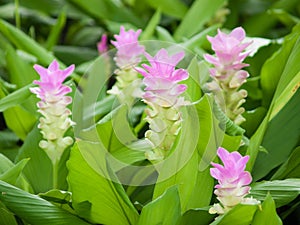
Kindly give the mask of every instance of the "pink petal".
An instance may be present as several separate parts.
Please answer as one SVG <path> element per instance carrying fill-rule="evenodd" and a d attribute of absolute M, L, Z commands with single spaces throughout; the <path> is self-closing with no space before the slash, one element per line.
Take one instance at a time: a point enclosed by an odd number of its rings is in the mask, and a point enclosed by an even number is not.
<path fill-rule="evenodd" d="M 53 71 L 55 71 L 59 69 L 59 65 L 57 61 L 55 60 L 54 59 L 50 65 L 49 64 L 48 70 Z"/>
<path fill-rule="evenodd" d="M 240 41 L 242 41 L 245 37 L 246 35 L 244 29 L 242 27 L 238 27 L 234 29 L 230 34 L 230 36 L 234 37 L 235 38 Z"/>

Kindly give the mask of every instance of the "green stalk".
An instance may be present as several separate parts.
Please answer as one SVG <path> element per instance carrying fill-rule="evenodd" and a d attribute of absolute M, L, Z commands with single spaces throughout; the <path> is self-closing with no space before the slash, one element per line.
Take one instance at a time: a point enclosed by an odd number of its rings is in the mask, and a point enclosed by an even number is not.
<path fill-rule="evenodd" d="M 52 162 L 53 168 L 53 178 L 52 176 L 53 180 L 53 189 L 58 189 L 58 180 L 59 164 L 59 160 L 55 161 L 57 162 Z"/>
<path fill-rule="evenodd" d="M 16 27 L 19 29 L 21 29 L 21 20 L 19 10 L 19 0 L 15 0 L 15 19 Z"/>

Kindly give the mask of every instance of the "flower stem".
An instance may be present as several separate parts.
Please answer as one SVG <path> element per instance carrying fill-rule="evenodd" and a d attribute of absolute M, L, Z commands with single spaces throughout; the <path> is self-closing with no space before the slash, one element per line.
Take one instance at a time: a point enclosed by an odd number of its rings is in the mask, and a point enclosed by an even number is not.
<path fill-rule="evenodd" d="M 53 189 L 58 189 L 58 179 L 59 165 L 59 161 L 57 160 L 56 162 L 52 162 L 53 168 L 53 178 L 52 176 L 53 182 Z"/>

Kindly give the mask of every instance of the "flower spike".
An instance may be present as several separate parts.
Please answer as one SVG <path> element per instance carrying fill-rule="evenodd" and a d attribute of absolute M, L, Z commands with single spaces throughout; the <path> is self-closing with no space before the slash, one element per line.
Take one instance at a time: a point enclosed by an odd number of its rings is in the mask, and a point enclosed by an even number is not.
<path fill-rule="evenodd" d="M 218 184 L 214 187 L 217 189 L 213 192 L 218 196 L 217 198 L 221 204 L 216 204 L 208 211 L 213 214 L 215 213 L 222 214 L 228 211 L 236 205 L 241 203 L 244 204 L 259 204 L 260 202 L 252 198 L 246 198 L 244 197 L 250 193 L 250 186 L 248 186 L 252 181 L 251 174 L 247 171 L 245 171 L 246 165 L 249 159 L 249 156 L 242 156 L 237 151 L 230 153 L 225 149 L 220 147 L 217 151 L 217 154 L 222 161 L 223 165 L 215 163 L 210 163 L 215 168 L 211 168 L 210 171 L 211 176 L 218 180 Z"/>
<path fill-rule="evenodd" d="M 68 136 L 63 136 L 70 126 L 74 125 L 74 122 L 68 117 L 71 115 L 71 111 L 67 107 L 72 101 L 71 96 L 65 96 L 73 90 L 69 86 L 63 85 L 63 81 L 69 76 L 71 75 L 74 69 L 74 64 L 64 70 L 60 70 L 58 62 L 54 60 L 47 69 L 39 65 L 34 65 L 34 68 L 40 76 L 40 81 L 35 80 L 33 83 L 39 85 L 39 87 L 30 88 L 31 92 L 37 95 L 40 100 L 37 104 L 39 111 L 42 115 L 38 127 L 41 131 L 44 140 L 40 141 L 39 145 L 47 154 L 54 164 L 58 162 L 66 147 L 73 143 L 73 139 Z"/>
<path fill-rule="evenodd" d="M 136 98 L 140 98 L 142 94 L 141 85 L 141 80 L 138 76 L 137 71 L 133 68 L 141 61 L 141 57 L 145 50 L 144 46 L 141 46 L 138 42 L 138 38 L 141 32 L 141 30 L 136 31 L 132 30 L 126 31 L 124 27 L 121 26 L 119 35 L 114 35 L 116 41 L 110 41 L 116 47 L 117 51 L 114 60 L 119 68 L 115 71 L 116 77 L 116 82 L 114 86 L 108 91 L 109 94 L 116 95 L 121 103 L 124 103 L 131 106 Z"/>
<path fill-rule="evenodd" d="M 207 38 L 210 42 L 215 53 L 215 56 L 207 54 L 204 55 L 204 59 L 215 66 L 209 70 L 212 78 L 211 82 L 207 84 L 207 88 L 215 94 L 216 101 L 224 110 L 227 116 L 238 125 L 245 121 L 244 117 L 241 114 L 245 111 L 241 106 L 245 101 L 247 94 L 246 90 L 238 90 L 245 81 L 249 75 L 247 71 L 241 69 L 250 65 L 243 63 L 243 60 L 250 54 L 244 51 L 252 42 L 245 43 L 243 42 L 246 36 L 245 31 L 240 27 L 233 30 L 230 34 L 226 34 L 219 30 L 217 35 L 213 37 L 208 36 Z"/>
<path fill-rule="evenodd" d="M 149 106 L 146 110 L 147 115 L 146 119 L 149 124 L 150 129 L 145 134 L 146 139 L 149 140 L 153 147 L 153 151 L 147 153 L 146 155 L 149 160 L 158 161 L 164 159 L 167 155 L 173 144 L 177 135 L 181 128 L 181 123 L 182 117 L 180 111 L 180 107 L 188 103 L 180 95 L 188 88 L 183 84 L 178 84 L 179 82 L 187 79 L 189 75 L 187 71 L 183 69 L 175 69 L 176 65 L 184 58 L 184 52 L 180 52 L 174 55 L 169 56 L 167 51 L 164 49 L 160 49 L 154 57 L 146 53 L 145 55 L 151 65 L 143 64 L 143 68 L 136 68 L 137 71 L 144 77 L 143 82 L 145 86 L 145 92 L 143 95 L 143 101 Z"/>

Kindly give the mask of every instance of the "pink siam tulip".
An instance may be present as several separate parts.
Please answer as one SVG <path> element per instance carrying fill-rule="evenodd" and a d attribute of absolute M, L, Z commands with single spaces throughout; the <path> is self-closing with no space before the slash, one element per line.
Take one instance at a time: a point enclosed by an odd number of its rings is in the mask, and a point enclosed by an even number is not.
<path fill-rule="evenodd" d="M 104 68 L 105 66 L 106 77 L 109 77 L 111 74 L 111 64 L 109 55 L 107 53 L 109 49 L 108 42 L 108 38 L 106 34 L 104 34 L 101 36 L 101 40 L 97 43 L 97 47 L 99 55 L 100 55 L 100 59 L 103 60 Z"/>
<path fill-rule="evenodd" d="M 40 86 L 38 87 L 30 88 L 31 92 L 37 95 L 40 100 L 37 104 L 39 111 L 42 115 L 38 127 L 41 131 L 44 140 L 40 141 L 39 146 L 44 149 L 54 165 L 55 165 L 59 162 L 60 158 L 67 146 L 71 145 L 73 143 L 73 139 L 69 136 L 64 137 L 65 132 L 75 123 L 68 117 L 71 115 L 71 111 L 67 107 L 72 101 L 71 96 L 65 96 L 73 90 L 69 87 L 63 84 L 63 81 L 74 71 L 74 64 L 64 70 L 60 70 L 58 62 L 54 60 L 47 69 L 39 65 L 34 65 L 34 68 L 40 76 L 40 81 L 35 80 L 34 83 Z"/>
<path fill-rule="evenodd" d="M 144 102 L 149 106 L 146 111 L 147 115 L 146 119 L 150 125 L 150 129 L 145 133 L 145 137 L 153 144 L 153 152 L 148 152 L 147 156 L 149 160 L 160 160 L 167 156 L 168 152 L 171 148 L 175 140 L 175 139 L 181 128 L 181 119 L 180 107 L 188 103 L 180 95 L 187 89 L 186 85 L 177 83 L 188 78 L 188 72 L 183 69 L 175 69 L 175 66 L 184 58 L 184 51 L 171 56 L 170 57 L 165 49 L 162 49 L 153 57 L 146 53 L 144 53 L 151 66 L 143 64 L 144 69 L 140 68 L 135 69 L 144 76 L 143 82 L 146 87 L 143 97 Z"/>
<path fill-rule="evenodd" d="M 213 214 L 215 213 L 222 214 L 226 212 L 236 205 L 241 203 L 246 204 L 259 204 L 260 202 L 252 198 L 246 198 L 244 197 L 250 193 L 250 187 L 248 186 L 252 180 L 251 174 L 247 171 L 245 171 L 246 165 L 249 159 L 249 156 L 242 156 L 237 151 L 230 153 L 225 149 L 220 147 L 217 152 L 217 154 L 223 163 L 222 165 L 215 163 L 210 163 L 215 167 L 210 169 L 211 176 L 218 180 L 218 183 L 215 187 L 216 189 L 214 193 L 218 196 L 217 198 L 221 204 L 216 204 L 208 211 Z"/>
<path fill-rule="evenodd" d="M 125 31 L 125 27 L 121 26 L 119 35 L 114 35 L 116 41 L 110 41 L 117 49 L 117 53 L 114 59 L 119 69 L 115 71 L 117 81 L 115 85 L 107 92 L 110 94 L 116 95 L 121 103 L 125 103 L 131 105 L 136 97 L 141 97 L 142 93 L 141 88 L 141 80 L 138 75 L 134 68 L 140 61 L 141 57 L 145 50 L 145 48 L 138 43 L 138 38 L 142 30 L 135 31 L 133 30 Z"/>
<path fill-rule="evenodd" d="M 245 111 L 241 106 L 245 101 L 247 94 L 246 90 L 238 90 L 245 81 L 249 75 L 247 71 L 241 69 L 249 65 L 242 62 L 250 54 L 243 51 L 252 43 L 243 43 L 245 36 L 245 32 L 242 27 L 238 27 L 229 34 L 226 34 L 218 30 L 218 34 L 214 37 L 207 36 L 212 45 L 212 49 L 215 51 L 216 57 L 205 53 L 204 57 L 206 61 L 213 64 L 214 68 L 210 69 L 210 73 L 213 80 L 207 86 L 209 90 L 215 93 L 216 99 L 218 103 L 224 110 L 228 117 L 237 124 L 241 124 L 245 120 L 241 114 Z"/>
<path fill-rule="evenodd" d="M 108 51 L 107 35 L 105 34 L 104 33 L 101 37 L 101 40 L 97 43 L 97 47 L 99 54 L 102 54 Z"/>
<path fill-rule="evenodd" d="M 140 28 L 139 30 L 135 32 L 134 30 L 125 31 L 125 27 L 121 26 L 119 35 L 114 35 L 116 41 L 111 41 L 111 42 L 117 49 L 117 51 L 115 59 L 117 66 L 121 69 L 123 69 L 127 67 L 134 66 L 140 62 L 141 58 L 141 56 L 144 52 L 144 47 L 138 44 L 138 38 L 142 30 Z"/>

